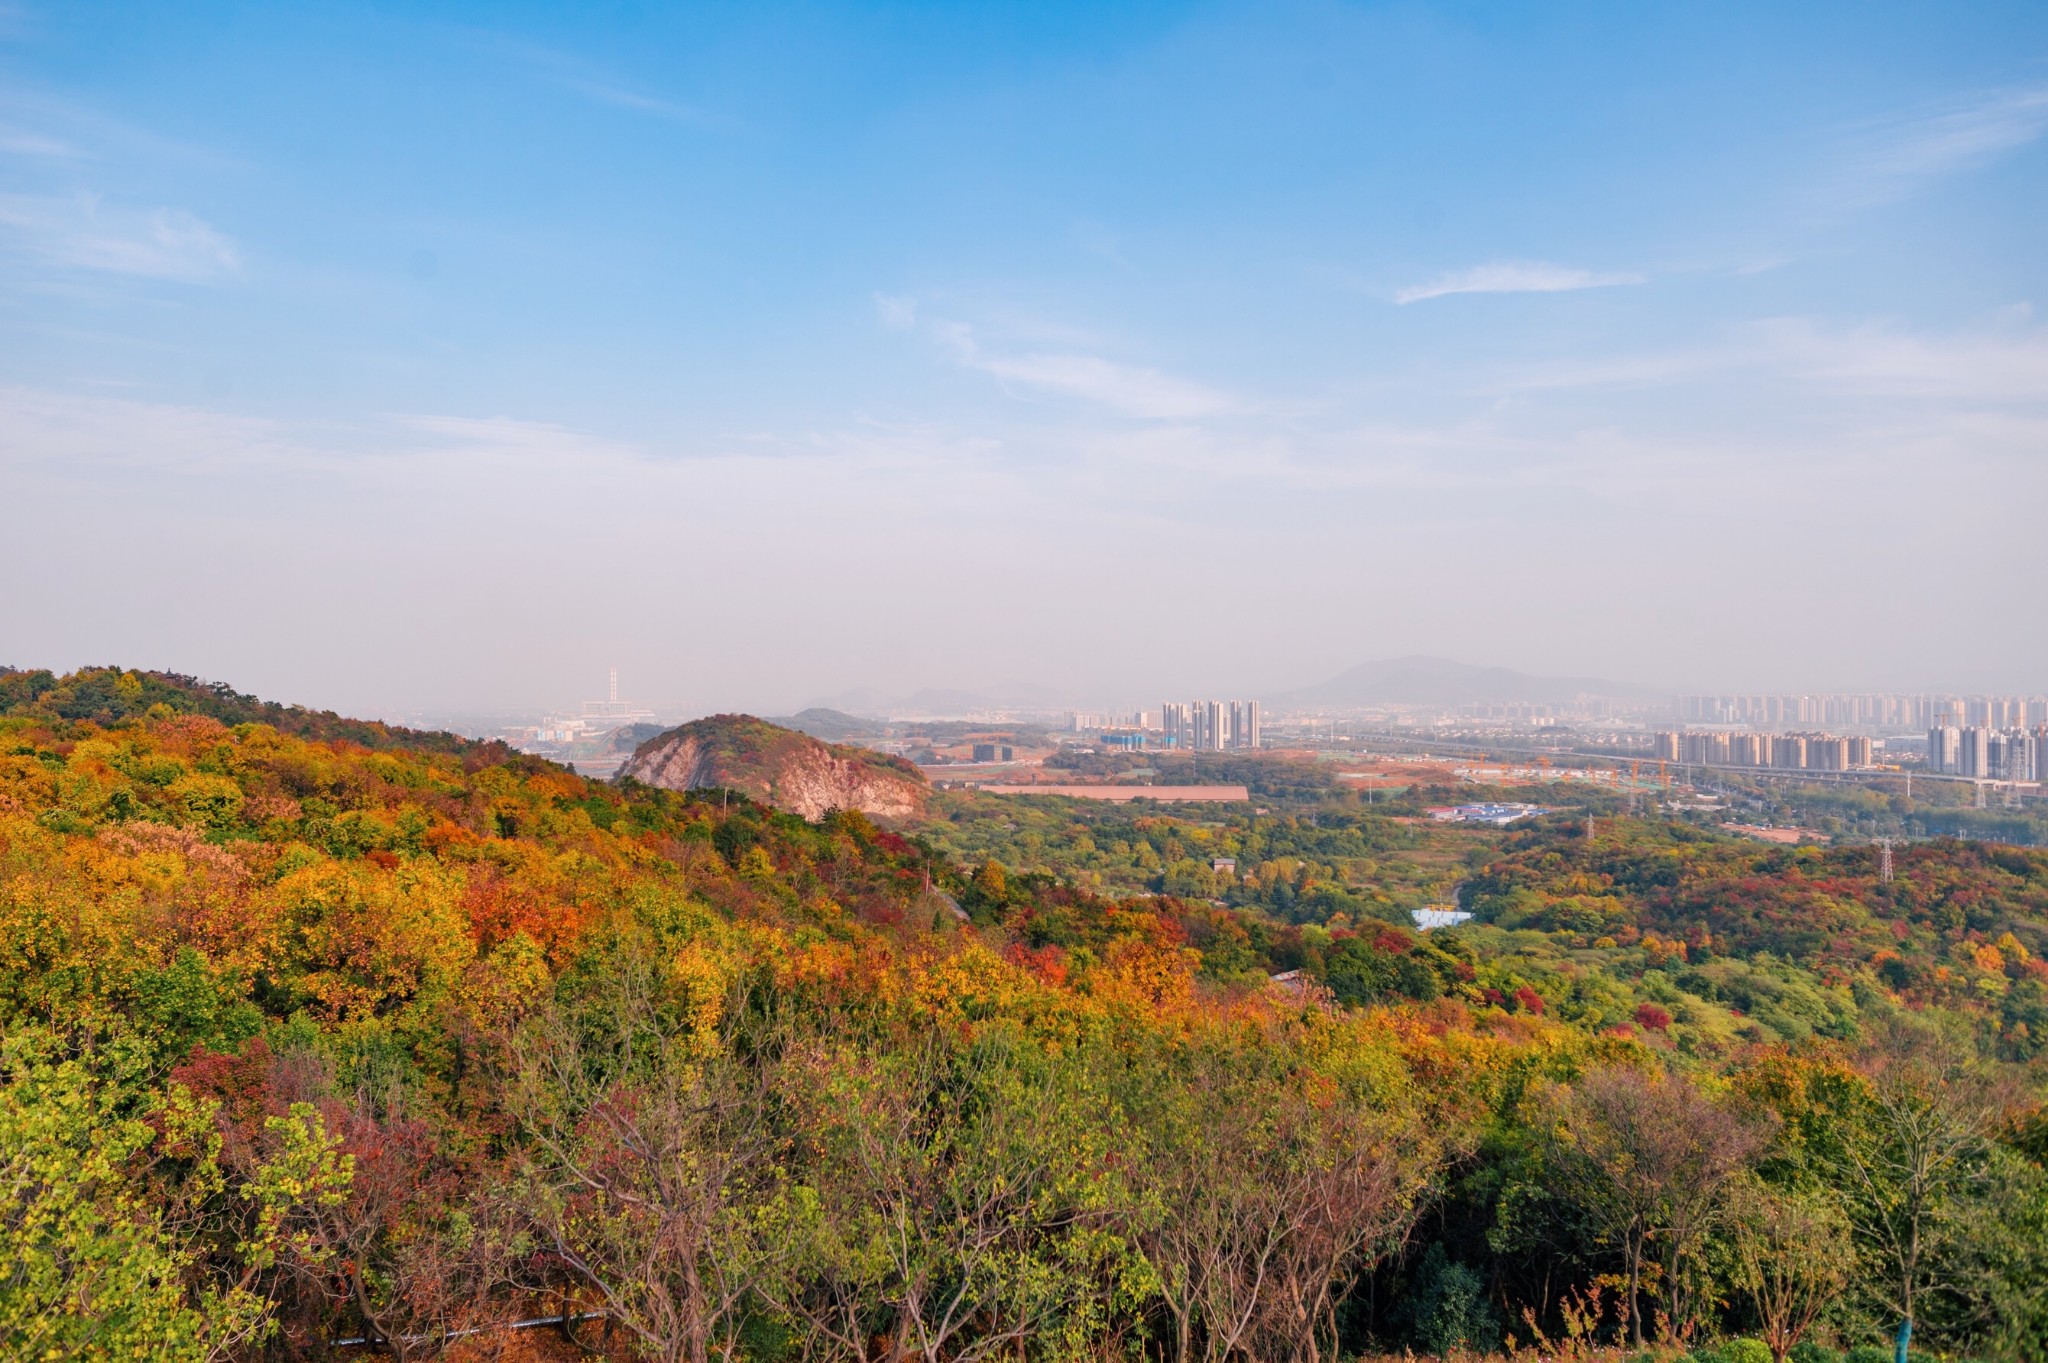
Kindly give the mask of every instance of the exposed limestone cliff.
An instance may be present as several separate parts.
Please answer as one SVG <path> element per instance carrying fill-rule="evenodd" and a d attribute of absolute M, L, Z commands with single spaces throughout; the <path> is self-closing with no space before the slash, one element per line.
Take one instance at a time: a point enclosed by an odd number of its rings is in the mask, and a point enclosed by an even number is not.
<path fill-rule="evenodd" d="M 834 808 L 883 817 L 905 817 L 920 812 L 929 788 L 922 774 L 910 763 L 865 749 L 827 743 L 746 715 L 719 715 L 685 724 L 641 743 L 620 768 L 616 778 L 674 790 L 726 787 L 812 820 Z"/>

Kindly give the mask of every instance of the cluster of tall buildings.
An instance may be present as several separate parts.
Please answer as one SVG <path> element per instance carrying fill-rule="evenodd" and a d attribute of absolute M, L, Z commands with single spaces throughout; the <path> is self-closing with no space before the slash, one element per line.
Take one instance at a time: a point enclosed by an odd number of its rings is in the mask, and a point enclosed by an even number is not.
<path fill-rule="evenodd" d="M 1655 734 L 1652 747 L 1657 758 L 1694 765 L 1776 768 L 1794 770 L 1840 771 L 1872 766 L 1874 745 L 1868 736 L 1841 736 L 1825 733 L 1716 732 L 1666 732 Z"/>
<path fill-rule="evenodd" d="M 1161 712 L 1162 747 L 1182 750 L 1213 751 L 1259 748 L 1262 741 L 1260 704 L 1257 700 L 1239 701 L 1202 700 L 1187 702 L 1165 702 Z"/>
<path fill-rule="evenodd" d="M 1741 725 L 1764 727 L 1832 726 L 1846 728 L 1926 730 L 1942 725 L 1978 725 L 1993 728 L 2023 727 L 2048 721 L 2048 698 L 2011 696 L 1961 696 L 1899 693 L 1827 693 L 1790 695 L 1684 695 L 1677 698 L 1674 710 L 1683 723 Z"/>
<path fill-rule="evenodd" d="M 1626 705 L 1599 698 L 1583 698 L 1572 703 L 1550 704 L 1527 702 L 1483 702 L 1460 705 L 1455 712 L 1458 719 L 1502 723 L 1523 727 L 1544 728 L 1575 720 L 1603 720 L 1612 718 L 1627 709 Z"/>
<path fill-rule="evenodd" d="M 1927 764 L 1931 771 L 1989 780 L 2012 781 L 2037 781 L 2048 777 L 2048 725 L 2029 731 L 2018 725 L 1997 727 L 1987 724 L 1954 725 L 1943 723 L 1928 729 Z"/>
<path fill-rule="evenodd" d="M 1119 713 L 1073 711 L 1067 714 L 1068 728 L 1071 732 L 1080 733 L 1101 730 L 1130 730 L 1143 731 L 1153 727 L 1150 711 L 1139 710 Z"/>

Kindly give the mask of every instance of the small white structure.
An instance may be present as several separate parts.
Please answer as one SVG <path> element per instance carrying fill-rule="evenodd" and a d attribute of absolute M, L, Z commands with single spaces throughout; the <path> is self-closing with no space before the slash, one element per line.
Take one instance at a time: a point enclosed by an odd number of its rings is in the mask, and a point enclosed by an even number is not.
<path fill-rule="evenodd" d="M 1427 931 L 1433 928 L 1453 926 L 1473 918 L 1471 913 L 1447 906 L 1431 906 L 1410 911 L 1418 931 Z"/>
<path fill-rule="evenodd" d="M 1448 807 L 1432 807 L 1427 812 L 1433 820 L 1448 822 L 1486 823 L 1498 826 L 1506 826 L 1521 819 L 1552 811 L 1546 807 L 1523 803 L 1483 803 Z"/>

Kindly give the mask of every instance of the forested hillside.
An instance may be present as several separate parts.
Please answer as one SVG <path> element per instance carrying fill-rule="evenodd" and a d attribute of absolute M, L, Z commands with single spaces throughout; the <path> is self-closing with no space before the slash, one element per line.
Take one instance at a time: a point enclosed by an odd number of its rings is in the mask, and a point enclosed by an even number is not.
<path fill-rule="evenodd" d="M 49 671 L 0 667 L 0 715 L 29 715 L 61 720 L 90 720 L 103 726 L 145 716 L 160 707 L 167 713 L 201 715 L 228 724 L 262 723 L 294 736 L 346 741 L 374 749 L 401 746 L 423 751 L 462 752 L 478 749 L 503 750 L 502 745 L 465 739 L 452 733 L 420 731 L 257 699 L 223 684 L 167 672 L 127 670 L 115 667 L 91 668 L 60 677 Z"/>
<path fill-rule="evenodd" d="M 2048 1348 L 2048 1148 L 2040 1061 L 2048 856 L 1951 842 L 1903 847 L 1886 882 L 1866 849 L 1783 851 L 1656 820 L 1555 821 L 1519 834 L 1444 834 L 1332 799 L 1239 825 L 1030 802 L 1011 820 L 982 804 L 890 828 L 840 812 L 810 822 L 729 793 L 605 786 L 501 748 L 305 715 L 172 678 L 10 673 L 0 739 L 0 1264 L 0 1333 L 12 1357 L 307 1358 L 355 1355 L 689 1359 L 1321 1359 L 1400 1349 L 1662 1350 L 1880 1348 L 1904 1312 L 1929 1355 L 2030 1360 Z M 1458 886 L 1474 923 L 1420 935 L 1402 924 L 1409 899 Z"/>

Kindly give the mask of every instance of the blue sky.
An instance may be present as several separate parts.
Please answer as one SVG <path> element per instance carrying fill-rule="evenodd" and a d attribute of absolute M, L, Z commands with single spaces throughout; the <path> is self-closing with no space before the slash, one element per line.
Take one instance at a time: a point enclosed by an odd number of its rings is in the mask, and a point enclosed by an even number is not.
<path fill-rule="evenodd" d="M 771 709 L 850 687 L 1036 685 L 1100 702 L 1196 689 L 1281 689 L 1367 658 L 1413 652 L 1689 686 L 2047 688 L 2048 300 L 2048 6 L 1894 5 L 148 6 L 72 2 L 0 10 L 0 490 L 13 505 L 0 560 L 5 661 L 171 665 L 286 697 L 362 709 L 538 704 L 585 694 L 612 660 L 664 705 Z"/>

